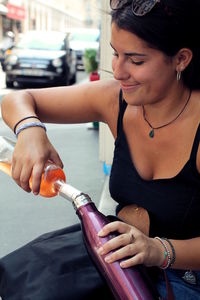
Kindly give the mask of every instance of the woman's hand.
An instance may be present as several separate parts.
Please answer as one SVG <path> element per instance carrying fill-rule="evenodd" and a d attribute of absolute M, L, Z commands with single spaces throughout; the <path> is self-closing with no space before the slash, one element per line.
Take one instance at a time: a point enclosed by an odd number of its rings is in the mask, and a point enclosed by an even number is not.
<path fill-rule="evenodd" d="M 106 243 L 105 243 L 103 247 L 99 249 L 99 255 L 106 255 L 105 260 L 106 262 L 111 263 L 118 260 L 123 260 L 120 264 L 121 268 L 125 268 L 140 264 L 143 264 L 147 266 L 159 266 L 163 264 L 164 258 L 164 251 L 162 246 L 160 242 L 153 238 L 150 238 L 133 226 L 127 224 L 119 221 L 108 223 L 98 234 L 101 238 L 109 234 L 109 233 L 116 232 L 120 233 L 119 236 L 115 237 Z M 111 254 L 107 254 L 111 251 L 115 251 Z"/>
<path fill-rule="evenodd" d="M 62 162 L 58 154 L 54 148 L 49 141 L 46 133 L 43 128 L 35 127 L 31 127 L 20 132 L 15 148 L 13 155 L 12 162 L 12 176 L 18 185 L 26 191 L 29 192 L 31 191 L 29 184 L 29 180 L 32 174 L 32 190 L 35 195 L 39 193 L 41 177 L 45 164 L 49 159 L 58 166 L 63 167 Z"/>

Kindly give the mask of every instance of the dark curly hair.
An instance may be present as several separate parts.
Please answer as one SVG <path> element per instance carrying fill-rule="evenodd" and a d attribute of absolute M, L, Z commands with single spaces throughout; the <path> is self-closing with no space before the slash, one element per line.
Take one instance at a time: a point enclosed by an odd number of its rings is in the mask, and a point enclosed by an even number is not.
<path fill-rule="evenodd" d="M 187 68 L 183 71 L 182 78 L 185 85 L 191 89 L 200 89 L 200 26 L 199 22 L 200 18 L 200 0 L 162 0 L 155 5 L 151 11 L 144 16 L 140 17 L 133 14 L 131 7 L 132 0 L 130 1 L 121 8 L 111 11 L 112 22 L 115 22 L 118 27 L 134 34 L 145 41 L 150 47 L 160 50 L 166 55 L 170 57 L 174 56 L 181 48 L 185 47 L 190 49 L 193 54 L 193 58 Z"/>

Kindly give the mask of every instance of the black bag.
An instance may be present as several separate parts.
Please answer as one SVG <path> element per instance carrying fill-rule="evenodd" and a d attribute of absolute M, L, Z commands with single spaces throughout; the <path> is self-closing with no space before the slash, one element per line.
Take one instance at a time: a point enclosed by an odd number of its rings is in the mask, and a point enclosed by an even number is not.
<path fill-rule="evenodd" d="M 89 257 L 82 238 L 80 223 L 72 226 L 45 234 L 41 236 L 15 251 L 0 259 L 0 295 L 3 300 L 77 300 L 107 299 L 111 300 L 114 299 L 109 289 L 99 274 Z"/>

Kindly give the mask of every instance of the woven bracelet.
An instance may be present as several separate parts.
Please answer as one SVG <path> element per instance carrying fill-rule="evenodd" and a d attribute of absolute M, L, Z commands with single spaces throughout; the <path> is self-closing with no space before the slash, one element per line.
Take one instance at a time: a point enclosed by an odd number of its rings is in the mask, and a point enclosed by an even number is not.
<path fill-rule="evenodd" d="M 16 135 L 16 129 L 19 124 L 23 121 L 28 119 L 33 118 L 40 120 L 38 117 L 33 115 L 34 116 L 28 116 L 21 119 L 16 123 L 13 130 Z"/>
<path fill-rule="evenodd" d="M 155 239 L 159 240 L 160 242 L 163 246 L 165 250 L 165 256 L 166 258 L 166 254 L 167 252 L 167 263 L 165 258 L 164 262 L 159 268 L 164 269 L 166 269 L 170 266 L 171 262 L 171 257 L 170 252 L 164 240 L 165 239 L 163 239 L 159 237 L 155 237 Z"/>
<path fill-rule="evenodd" d="M 31 127 L 40 127 L 44 129 L 46 132 L 46 126 L 41 122 L 29 122 L 31 123 L 26 123 L 17 128 L 16 133 L 16 137 L 18 137 L 19 133 L 24 130 Z"/>
<path fill-rule="evenodd" d="M 176 255 L 174 247 L 171 241 L 168 239 L 164 237 L 162 239 L 166 241 L 167 243 L 168 241 L 168 243 L 171 248 L 172 252 L 172 256 L 171 261 L 169 267 L 173 267 L 171 266 L 175 263 L 176 257 Z"/>

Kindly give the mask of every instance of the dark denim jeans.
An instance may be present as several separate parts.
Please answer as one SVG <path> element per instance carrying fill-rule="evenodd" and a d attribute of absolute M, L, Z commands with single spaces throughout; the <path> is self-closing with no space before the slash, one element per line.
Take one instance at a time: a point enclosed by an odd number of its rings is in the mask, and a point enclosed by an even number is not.
<path fill-rule="evenodd" d="M 200 271 L 192 271 L 192 273 L 187 273 L 188 277 L 186 275 L 184 278 L 185 272 L 186 271 L 171 269 L 167 270 L 166 269 L 166 273 L 169 281 L 171 285 L 173 291 L 174 297 L 177 300 L 200 300 Z M 167 297 L 166 284 L 165 279 L 163 274 L 161 274 L 158 279 L 157 286 L 158 291 L 163 298 L 166 299 Z"/>

